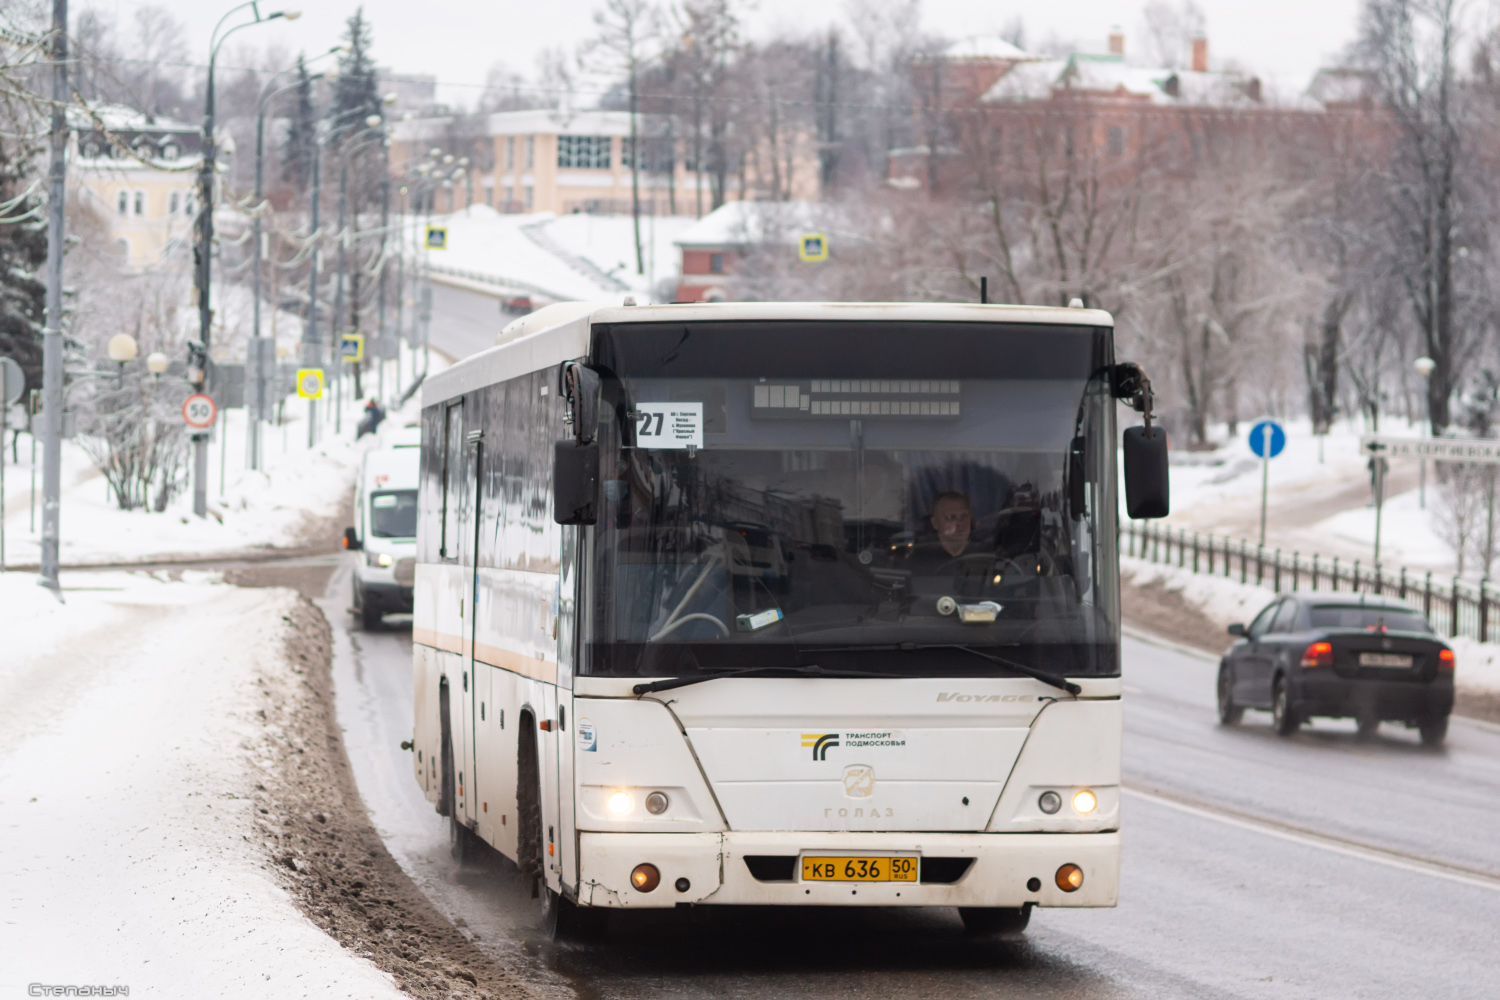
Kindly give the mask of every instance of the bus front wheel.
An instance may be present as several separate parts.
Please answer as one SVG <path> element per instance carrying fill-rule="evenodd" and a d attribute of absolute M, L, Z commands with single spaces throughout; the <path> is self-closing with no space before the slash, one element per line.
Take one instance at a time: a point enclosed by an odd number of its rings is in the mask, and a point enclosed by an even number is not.
<path fill-rule="evenodd" d="M 959 907 L 959 915 L 968 934 L 975 936 L 997 937 L 1011 939 L 1020 937 L 1028 927 L 1032 903 L 1017 908 L 995 907 Z"/>

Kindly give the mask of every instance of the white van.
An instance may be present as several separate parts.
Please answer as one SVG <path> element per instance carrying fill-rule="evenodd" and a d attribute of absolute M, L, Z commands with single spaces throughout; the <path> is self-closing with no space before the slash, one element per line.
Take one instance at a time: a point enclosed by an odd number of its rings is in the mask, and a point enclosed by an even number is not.
<path fill-rule="evenodd" d="M 367 630 L 378 628 L 385 613 L 411 613 L 416 549 L 417 499 L 420 453 L 419 436 L 398 434 L 391 435 L 391 446 L 368 452 L 363 459 L 355 502 L 354 525 L 345 529 L 344 548 L 360 553 L 353 577 L 353 610 Z"/>

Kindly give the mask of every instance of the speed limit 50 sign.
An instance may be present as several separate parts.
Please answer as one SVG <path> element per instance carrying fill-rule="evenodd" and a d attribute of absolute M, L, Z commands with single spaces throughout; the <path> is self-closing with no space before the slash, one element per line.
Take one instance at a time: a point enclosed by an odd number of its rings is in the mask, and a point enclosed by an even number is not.
<path fill-rule="evenodd" d="M 214 423 L 217 413 L 217 407 L 211 397 L 205 394 L 200 393 L 189 396 L 184 402 L 182 409 L 184 420 L 189 427 L 199 430 L 207 429 Z"/>
<path fill-rule="evenodd" d="M 296 374 L 296 381 L 297 393 L 299 397 L 309 399 L 317 399 L 322 397 L 324 388 L 324 374 L 322 369 L 307 368 L 309 369 L 299 369 Z"/>

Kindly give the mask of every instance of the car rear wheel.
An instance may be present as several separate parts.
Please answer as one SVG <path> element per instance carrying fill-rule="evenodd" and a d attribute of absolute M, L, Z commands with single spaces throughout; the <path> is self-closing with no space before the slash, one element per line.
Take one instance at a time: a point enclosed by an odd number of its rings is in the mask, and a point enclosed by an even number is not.
<path fill-rule="evenodd" d="M 1245 709 L 1234 702 L 1232 693 L 1234 681 L 1232 670 L 1228 664 L 1221 664 L 1218 675 L 1217 690 L 1218 717 L 1221 724 L 1227 726 L 1237 725 L 1241 722 Z"/>
<path fill-rule="evenodd" d="M 1421 741 L 1425 746 L 1439 746 L 1444 742 L 1448 728 L 1449 717 L 1445 715 L 1439 717 L 1423 720 L 1419 726 L 1419 730 Z"/>
<path fill-rule="evenodd" d="M 1026 904 L 1018 908 L 995 907 L 958 907 L 967 934 L 975 936 L 1010 938 L 1020 937 L 1028 926 L 1032 904 Z"/>
<path fill-rule="evenodd" d="M 1296 707 L 1292 702 L 1289 686 L 1283 676 L 1276 680 L 1273 695 L 1272 713 L 1274 730 L 1282 736 L 1288 736 L 1296 732 L 1300 725 Z"/>

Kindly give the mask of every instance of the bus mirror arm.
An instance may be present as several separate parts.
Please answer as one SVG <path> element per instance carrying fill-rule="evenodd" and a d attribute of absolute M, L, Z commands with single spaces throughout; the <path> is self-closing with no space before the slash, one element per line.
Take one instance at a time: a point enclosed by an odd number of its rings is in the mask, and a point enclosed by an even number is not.
<path fill-rule="evenodd" d="M 572 430 L 576 441 L 581 445 L 587 445 L 596 439 L 599 416 L 599 406 L 602 382 L 598 373 L 578 362 L 567 362 L 562 367 L 562 388 L 566 405 L 565 420 Z"/>
<path fill-rule="evenodd" d="M 1125 429 L 1123 443 L 1126 504 L 1128 516 L 1133 519 L 1162 518 L 1170 512 L 1170 491 L 1167 434 L 1161 426 L 1152 426 L 1154 396 L 1150 381 L 1138 364 L 1121 362 L 1112 369 L 1112 388 L 1115 398 L 1125 400 L 1144 417 L 1143 426 Z"/>

